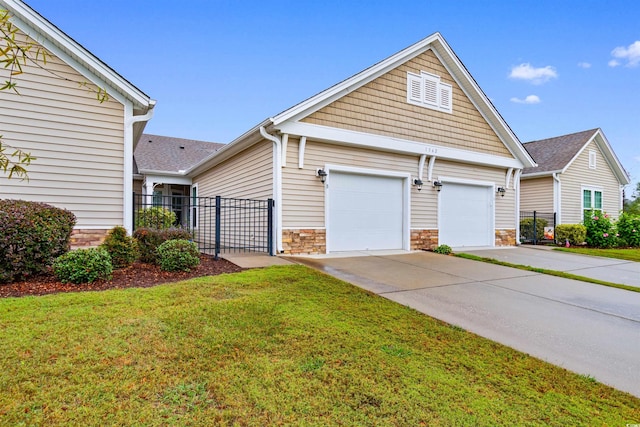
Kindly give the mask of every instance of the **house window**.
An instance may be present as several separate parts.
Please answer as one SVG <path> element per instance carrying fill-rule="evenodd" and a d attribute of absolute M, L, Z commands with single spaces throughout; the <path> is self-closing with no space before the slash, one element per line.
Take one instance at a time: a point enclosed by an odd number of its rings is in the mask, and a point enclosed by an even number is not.
<path fill-rule="evenodd" d="M 198 208 L 198 188 L 197 184 L 194 184 L 191 189 L 191 227 L 196 228 L 197 228 Z"/>
<path fill-rule="evenodd" d="M 589 168 L 592 169 L 596 169 L 596 151 L 592 150 L 590 150 L 589 153 Z"/>
<path fill-rule="evenodd" d="M 422 71 L 418 74 L 409 72 L 407 74 L 407 101 L 412 104 L 419 105 L 428 108 L 450 113 L 452 112 L 452 85 L 442 82 L 439 76 Z"/>
<path fill-rule="evenodd" d="M 163 205 L 163 191 L 161 190 L 154 190 L 153 193 L 153 199 L 152 203 L 154 207 Z"/>
<path fill-rule="evenodd" d="M 583 189 L 583 197 L 582 201 L 583 207 L 583 211 L 586 215 L 586 213 L 592 210 L 602 210 L 602 191 L 594 189 Z"/>

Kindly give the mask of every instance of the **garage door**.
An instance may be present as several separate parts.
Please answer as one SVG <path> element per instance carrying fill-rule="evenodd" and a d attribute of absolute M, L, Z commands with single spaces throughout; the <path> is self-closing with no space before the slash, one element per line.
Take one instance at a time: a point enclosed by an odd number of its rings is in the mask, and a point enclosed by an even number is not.
<path fill-rule="evenodd" d="M 494 238 L 493 233 L 493 187 L 449 183 L 445 182 L 440 193 L 439 228 L 439 243 L 454 247 L 467 246 L 492 246 Z"/>
<path fill-rule="evenodd" d="M 391 249 L 403 249 L 403 178 L 352 174 L 331 171 L 328 192 L 328 219 L 327 228 L 328 250 L 332 252 L 340 251 Z"/>

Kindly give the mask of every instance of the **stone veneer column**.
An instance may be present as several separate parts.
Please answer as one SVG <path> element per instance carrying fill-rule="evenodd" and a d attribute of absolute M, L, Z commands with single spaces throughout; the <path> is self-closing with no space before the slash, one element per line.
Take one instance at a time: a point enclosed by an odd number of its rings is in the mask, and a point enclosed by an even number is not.
<path fill-rule="evenodd" d="M 71 248 L 74 249 L 78 248 L 95 247 L 99 246 L 104 240 L 109 230 L 95 229 L 73 229 L 71 236 Z"/>
<path fill-rule="evenodd" d="M 516 229 L 507 229 L 505 230 L 495 230 L 495 246 L 516 246 Z"/>
<path fill-rule="evenodd" d="M 284 229 L 282 237 L 283 237 L 282 242 L 285 255 L 286 254 L 294 255 L 299 254 L 326 254 L 326 231 L 323 229 Z"/>
<path fill-rule="evenodd" d="M 428 250 L 436 248 L 438 245 L 438 230 L 434 229 L 423 229 L 421 230 L 411 230 L 410 245 L 411 250 Z"/>

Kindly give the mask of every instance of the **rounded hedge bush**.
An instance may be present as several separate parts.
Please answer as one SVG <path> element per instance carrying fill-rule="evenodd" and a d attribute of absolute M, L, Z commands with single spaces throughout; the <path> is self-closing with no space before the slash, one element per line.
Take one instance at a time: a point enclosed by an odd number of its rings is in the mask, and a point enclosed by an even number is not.
<path fill-rule="evenodd" d="M 196 244 L 187 240 L 181 239 L 169 240 L 160 245 L 157 250 L 161 269 L 167 271 L 190 271 L 190 269 L 197 266 L 200 262 L 198 249 Z"/>
<path fill-rule="evenodd" d="M 559 245 L 565 245 L 567 240 L 573 246 L 582 244 L 586 241 L 587 230 L 585 226 L 581 224 L 561 224 L 556 226 L 556 240 Z"/>
<path fill-rule="evenodd" d="M 106 250 L 111 257 L 112 264 L 115 269 L 129 267 L 138 258 L 137 242 L 130 236 L 128 236 L 126 229 L 121 226 L 117 226 L 110 230 L 104 242 L 100 246 Z"/>
<path fill-rule="evenodd" d="M 135 224 L 136 228 L 141 227 L 159 229 L 167 229 L 173 227 L 177 219 L 176 214 L 170 210 L 159 206 L 152 207 L 141 209 L 136 212 L 136 217 Z"/>
<path fill-rule="evenodd" d="M 76 221 L 75 215 L 67 210 L 42 203 L 5 199 L 0 201 L 0 283 L 22 280 L 32 275 L 44 272 L 53 262 L 56 258 L 69 250 L 71 234 Z"/>
<path fill-rule="evenodd" d="M 103 248 L 84 248 L 69 252 L 57 258 L 53 264 L 53 271 L 55 275 L 61 282 L 78 284 L 85 283 L 91 283 L 98 279 L 110 280 L 113 270 L 110 254 Z"/>
<path fill-rule="evenodd" d="M 433 252 L 440 254 L 449 255 L 453 252 L 451 247 L 447 245 L 443 244 L 441 245 L 440 245 L 433 250 Z"/>
<path fill-rule="evenodd" d="M 139 228 L 134 231 L 133 236 L 137 242 L 141 262 L 156 264 L 159 264 L 157 250 L 160 245 L 167 241 L 179 239 L 186 240 L 192 239 L 192 233 L 188 230 L 180 228 L 172 228 L 161 230 L 150 228 Z"/>

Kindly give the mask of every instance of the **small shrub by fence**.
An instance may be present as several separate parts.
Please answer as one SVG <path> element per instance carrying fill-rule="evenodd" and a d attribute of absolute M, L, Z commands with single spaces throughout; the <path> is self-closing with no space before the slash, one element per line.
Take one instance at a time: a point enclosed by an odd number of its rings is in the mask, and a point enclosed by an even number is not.
<path fill-rule="evenodd" d="M 545 213 L 534 211 L 532 212 L 520 211 L 520 242 L 536 244 L 541 243 L 552 243 L 556 241 L 555 235 L 556 219 L 556 213 Z"/>

